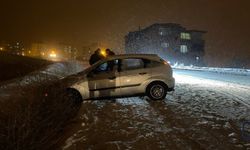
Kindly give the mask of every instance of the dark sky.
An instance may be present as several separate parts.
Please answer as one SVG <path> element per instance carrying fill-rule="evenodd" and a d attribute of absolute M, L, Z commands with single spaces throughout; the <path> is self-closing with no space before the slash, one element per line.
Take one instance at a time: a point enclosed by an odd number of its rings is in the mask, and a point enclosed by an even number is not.
<path fill-rule="evenodd" d="M 108 47 L 119 50 L 124 50 L 124 36 L 130 31 L 137 30 L 140 25 L 143 28 L 155 23 L 178 23 L 190 29 L 205 30 L 209 32 L 205 35 L 206 43 L 207 59 L 217 61 L 226 61 L 227 59 L 220 60 L 220 57 L 228 58 L 239 57 L 237 58 L 250 57 L 250 0 L 98 0 L 93 0 L 89 1 L 83 0 L 34 0 L 30 1 L 24 0 L 1 0 L 0 5 L 1 22 L 0 35 L 0 40 L 22 40 L 27 42 L 34 41 L 64 42 L 83 45 L 93 42 L 99 42 Z"/>

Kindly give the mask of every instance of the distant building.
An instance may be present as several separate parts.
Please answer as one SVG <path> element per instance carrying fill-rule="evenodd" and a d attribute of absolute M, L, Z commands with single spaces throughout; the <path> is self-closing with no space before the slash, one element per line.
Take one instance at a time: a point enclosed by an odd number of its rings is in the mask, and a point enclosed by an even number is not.
<path fill-rule="evenodd" d="M 1 41 L 0 44 L 0 51 L 7 51 L 9 46 L 9 44 L 7 42 L 3 41 Z"/>
<path fill-rule="evenodd" d="M 23 55 L 24 57 L 25 49 L 26 51 L 24 44 L 22 42 L 16 41 L 17 42 L 13 42 L 5 43 L 5 46 L 3 46 L 3 49 L 9 53 L 16 55 Z"/>
<path fill-rule="evenodd" d="M 94 51 L 98 49 L 96 48 L 99 48 L 99 44 L 97 43 L 90 43 L 92 44 L 88 44 L 82 47 L 82 48 L 78 55 L 78 59 L 81 60 L 88 61 L 90 57 L 94 52 Z"/>
<path fill-rule="evenodd" d="M 192 30 L 188 30 L 180 25 L 171 23 L 164 24 L 154 24 L 144 29 L 133 32 L 129 32 L 129 34 L 125 36 L 125 53 L 152 53 L 157 54 L 163 58 L 171 62 L 172 64 L 177 63 L 182 63 L 186 65 L 204 65 L 204 61 L 203 59 L 205 52 L 204 48 L 205 46 L 205 42 L 203 38 L 205 31 Z"/>
<path fill-rule="evenodd" d="M 49 47 L 48 45 L 42 42 L 35 42 L 37 43 L 32 43 L 31 45 L 31 49 L 27 50 L 26 53 L 27 56 L 40 57 L 45 57 L 46 54 Z"/>
<path fill-rule="evenodd" d="M 69 44 L 61 43 L 58 45 L 58 52 L 61 56 L 62 57 L 65 59 L 76 59 L 78 51 L 77 48 L 76 48 Z"/>
<path fill-rule="evenodd" d="M 77 51 L 77 49 L 71 45 L 69 44 L 61 43 L 52 45 L 47 43 L 41 42 L 31 43 L 31 47 L 30 49 L 26 51 L 26 55 L 29 56 L 33 57 L 37 57 L 50 60 L 65 60 L 76 59 Z"/>

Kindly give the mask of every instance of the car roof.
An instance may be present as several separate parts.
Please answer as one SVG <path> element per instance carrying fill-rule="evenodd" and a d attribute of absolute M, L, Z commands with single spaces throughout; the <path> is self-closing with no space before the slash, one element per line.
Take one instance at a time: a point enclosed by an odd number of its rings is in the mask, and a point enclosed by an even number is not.
<path fill-rule="evenodd" d="M 161 59 L 158 55 L 154 54 L 121 54 L 117 55 L 113 55 L 101 60 L 100 60 L 91 66 L 90 67 L 92 68 L 103 63 L 104 62 L 111 60 L 117 59 L 121 59 L 134 58 L 142 58 L 156 61 L 160 62 L 161 60 Z"/>
<path fill-rule="evenodd" d="M 106 60 L 120 59 L 133 58 L 141 58 L 153 60 L 159 61 L 160 59 L 160 57 L 158 55 L 154 54 L 119 54 L 121 55 L 117 55 L 109 56 Z"/>

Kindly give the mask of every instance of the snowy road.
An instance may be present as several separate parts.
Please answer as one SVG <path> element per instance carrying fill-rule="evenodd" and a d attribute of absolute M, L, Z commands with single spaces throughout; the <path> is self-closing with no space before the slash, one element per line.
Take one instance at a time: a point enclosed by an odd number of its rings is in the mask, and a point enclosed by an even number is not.
<path fill-rule="evenodd" d="M 181 70 L 174 70 L 174 75 L 176 79 L 176 91 L 168 94 L 165 100 L 161 101 L 149 101 L 135 97 L 136 98 L 129 98 L 119 99 L 115 102 L 109 101 L 85 101 L 82 105 L 77 117 L 69 126 L 66 131 L 65 140 L 62 144 L 62 148 L 67 150 L 76 149 L 170 149 L 246 149 L 250 149 L 250 143 L 242 139 L 240 132 L 241 122 L 245 120 L 250 120 L 250 77 L 246 76 L 214 73 L 201 71 Z"/>

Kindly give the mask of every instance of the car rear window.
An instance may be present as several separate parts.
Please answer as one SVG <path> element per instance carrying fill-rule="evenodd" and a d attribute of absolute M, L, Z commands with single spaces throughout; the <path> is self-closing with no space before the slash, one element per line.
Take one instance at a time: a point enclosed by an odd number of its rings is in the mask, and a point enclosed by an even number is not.
<path fill-rule="evenodd" d="M 162 65 L 162 63 L 157 61 L 152 60 L 144 59 L 144 67 L 147 68 L 156 67 L 160 65 Z"/>
<path fill-rule="evenodd" d="M 142 59 L 133 58 L 131 59 L 123 59 L 122 62 L 122 68 L 121 66 L 122 70 L 133 70 L 137 69 L 144 68 L 144 63 Z"/>

